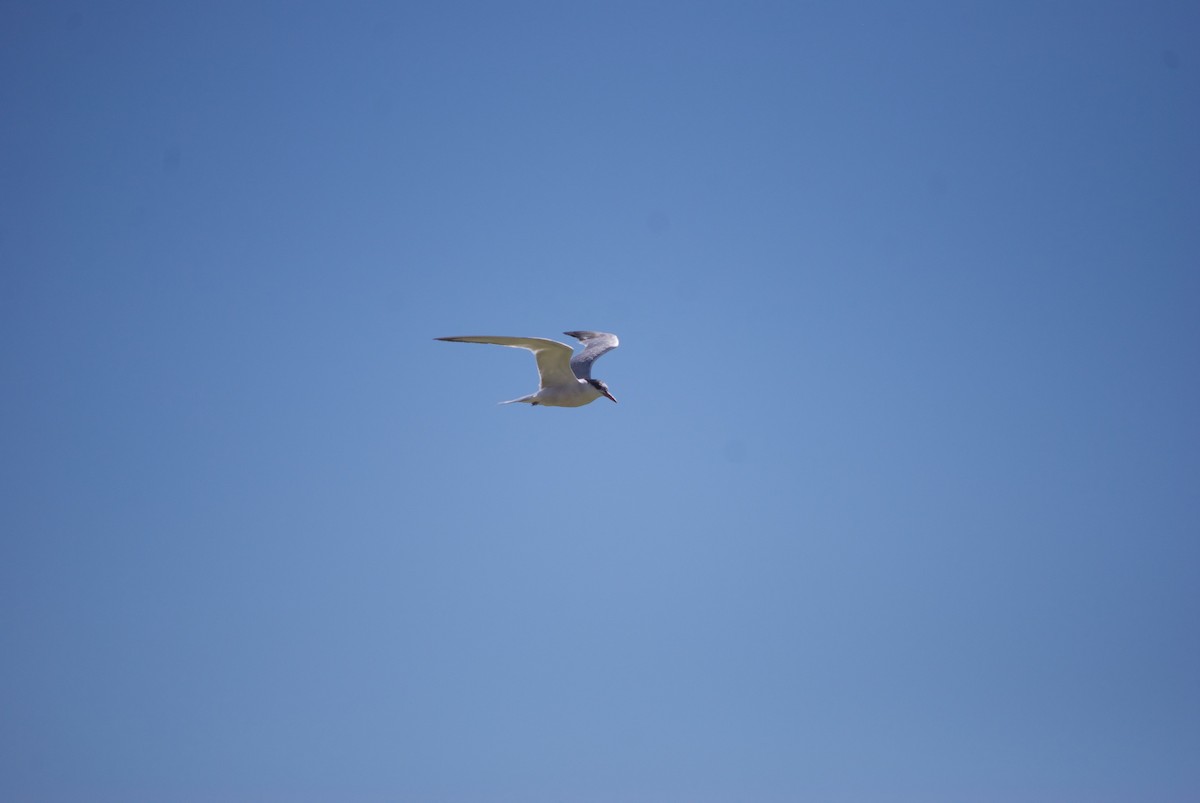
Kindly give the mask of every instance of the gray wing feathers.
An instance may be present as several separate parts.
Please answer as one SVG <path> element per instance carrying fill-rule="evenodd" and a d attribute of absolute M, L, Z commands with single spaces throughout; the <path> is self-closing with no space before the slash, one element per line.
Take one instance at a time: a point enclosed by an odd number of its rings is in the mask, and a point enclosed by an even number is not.
<path fill-rule="evenodd" d="M 539 371 L 541 388 L 569 383 L 575 379 L 569 362 L 573 349 L 565 344 L 547 339 L 499 336 L 462 336 L 435 338 L 442 341 L 490 344 L 526 349 L 534 353 Z"/>
<path fill-rule="evenodd" d="M 619 345 L 618 337 L 610 333 L 587 331 L 569 331 L 564 333 L 581 341 L 584 345 L 584 349 L 570 359 L 570 367 L 577 378 L 586 380 L 591 378 L 591 366 L 601 356 Z"/>

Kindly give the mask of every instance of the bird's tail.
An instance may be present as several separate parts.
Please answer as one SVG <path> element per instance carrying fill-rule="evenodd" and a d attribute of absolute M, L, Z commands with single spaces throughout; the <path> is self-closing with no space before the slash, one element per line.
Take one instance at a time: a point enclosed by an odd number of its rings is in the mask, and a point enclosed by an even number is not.
<path fill-rule="evenodd" d="M 536 405 L 535 397 L 534 395 L 530 395 L 511 400 L 499 402 L 499 404 L 528 403 Z"/>

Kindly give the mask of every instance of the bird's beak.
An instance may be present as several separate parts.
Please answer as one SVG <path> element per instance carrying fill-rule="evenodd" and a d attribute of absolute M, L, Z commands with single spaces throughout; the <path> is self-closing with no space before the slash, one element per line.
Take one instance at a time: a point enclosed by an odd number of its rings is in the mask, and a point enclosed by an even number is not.
<path fill-rule="evenodd" d="M 611 393 L 606 390 L 602 390 L 603 395 L 612 401 L 612 402 L 617 403 L 617 400 L 613 397 Z"/>

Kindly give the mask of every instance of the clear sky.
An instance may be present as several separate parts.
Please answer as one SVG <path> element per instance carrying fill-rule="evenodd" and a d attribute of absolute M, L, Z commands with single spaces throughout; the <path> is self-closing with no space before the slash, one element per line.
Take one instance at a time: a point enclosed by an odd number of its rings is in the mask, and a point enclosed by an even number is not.
<path fill-rule="evenodd" d="M 1134 2 L 143 3 L 3 2 L 0 20 L 0 799 L 16 801 L 443 801 L 447 803 L 831 801 L 1196 801 L 1200 786 L 1200 5 Z M 533 358 L 516 350 L 433 341 L 436 336 L 489 334 L 558 337 L 567 329 L 615 331 L 623 344 L 595 366 L 619 400 L 569 410 L 495 405 L 537 389 Z"/>

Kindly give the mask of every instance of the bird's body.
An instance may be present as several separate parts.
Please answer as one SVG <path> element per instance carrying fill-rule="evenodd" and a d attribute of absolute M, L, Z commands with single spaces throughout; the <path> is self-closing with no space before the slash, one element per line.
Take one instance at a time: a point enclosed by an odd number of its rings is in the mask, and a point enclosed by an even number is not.
<path fill-rule="evenodd" d="M 557 385 L 540 389 L 537 393 L 511 400 L 500 402 L 501 404 L 528 403 L 535 406 L 579 407 L 587 404 L 601 397 L 602 393 L 591 384 L 583 380 L 576 380 L 572 385 Z"/>
<path fill-rule="evenodd" d="M 603 396 L 616 402 L 604 382 L 591 378 L 591 365 L 598 357 L 620 345 L 617 336 L 608 333 L 585 331 L 573 331 L 564 333 L 583 342 L 585 349 L 574 357 L 571 346 L 548 339 L 499 336 L 469 336 L 436 338 L 442 341 L 492 344 L 525 349 L 533 352 L 537 362 L 541 385 L 537 393 L 501 403 L 528 403 L 536 406 L 577 407 L 585 405 Z"/>

